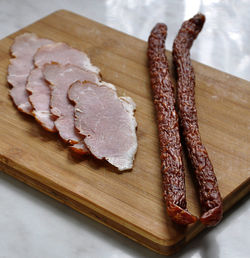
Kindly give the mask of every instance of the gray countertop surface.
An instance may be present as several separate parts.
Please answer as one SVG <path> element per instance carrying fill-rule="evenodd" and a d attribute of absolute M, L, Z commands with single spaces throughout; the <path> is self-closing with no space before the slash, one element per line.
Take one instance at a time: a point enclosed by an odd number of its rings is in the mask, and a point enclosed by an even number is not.
<path fill-rule="evenodd" d="M 198 12 L 203 12 L 206 16 L 206 23 L 201 35 L 192 48 L 191 54 L 193 59 L 218 69 L 249 81 L 250 77 L 250 1 L 188 0 L 175 1 L 153 0 L 138 1 L 110 0 L 101 1 L 95 0 L 45 0 L 41 1 L 23 0 L 0 0 L 0 20 L 1 24 L 0 39 L 59 9 L 66 9 L 74 12 L 141 39 L 146 40 L 150 31 L 156 22 L 165 22 L 169 29 L 166 48 L 171 50 L 173 40 L 182 22 Z M 137 257 L 162 257 L 106 227 L 86 217 L 16 180 L 0 171 L 0 258 L 7 257 L 41 258 L 78 257 L 122 258 Z M 207 229 L 192 241 L 182 251 L 171 257 L 214 258 L 220 257 L 235 258 L 245 258 L 250 257 L 250 200 L 248 196 L 235 205 L 224 217 L 223 221 L 215 228 Z"/>

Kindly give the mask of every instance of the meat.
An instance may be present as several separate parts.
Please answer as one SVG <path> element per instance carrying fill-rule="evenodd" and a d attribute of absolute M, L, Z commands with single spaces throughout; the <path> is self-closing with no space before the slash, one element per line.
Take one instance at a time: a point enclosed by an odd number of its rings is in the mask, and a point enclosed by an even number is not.
<path fill-rule="evenodd" d="M 8 68 L 8 74 L 7 81 L 12 85 L 12 89 L 10 89 L 10 95 L 13 101 L 19 110 L 27 114 L 31 114 L 32 108 L 28 98 L 28 94 L 25 87 L 26 86 L 27 78 L 30 72 L 34 68 L 33 61 L 33 57 L 37 50 L 37 49 L 46 44 L 53 43 L 51 40 L 38 38 L 35 34 L 29 33 L 25 33 L 16 37 L 12 46 L 11 47 L 11 53 L 14 58 L 10 59 L 10 64 Z"/>
<path fill-rule="evenodd" d="M 51 108 L 51 112 L 56 118 L 55 125 L 62 139 L 66 142 L 72 144 L 79 143 L 83 138 L 76 132 L 74 124 L 74 108 L 67 97 L 67 93 L 70 86 L 72 84 L 78 80 L 85 81 L 90 81 L 95 83 L 99 83 L 99 76 L 95 73 L 84 70 L 76 66 L 69 65 L 48 64 L 44 66 L 43 71 L 44 77 L 47 82 L 49 82 L 51 91 L 51 99 L 50 104 Z M 79 145 L 76 146 L 79 148 Z"/>
<path fill-rule="evenodd" d="M 165 41 L 167 34 L 167 26 L 164 24 L 157 24 L 151 32 L 148 42 L 148 52 L 149 68 L 151 80 L 151 85 L 153 93 L 153 99 L 157 115 L 160 148 L 161 168 L 163 184 L 163 194 L 168 214 L 172 220 L 179 224 L 186 225 L 194 222 L 198 219 L 188 212 L 186 200 L 185 181 L 185 177 L 182 156 L 182 149 L 179 132 L 178 117 L 175 108 L 175 101 L 172 81 L 171 81 L 167 59 L 165 53 Z"/>
<path fill-rule="evenodd" d="M 91 64 L 90 60 L 87 55 L 83 52 L 73 48 L 64 43 L 58 42 L 60 43 L 56 43 L 45 46 L 39 49 L 34 58 L 34 60 L 36 67 L 42 67 L 44 64 L 49 63 L 57 63 L 62 65 L 71 64 L 92 72 L 95 73 L 99 74 L 99 68 L 96 67 Z"/>
<path fill-rule="evenodd" d="M 75 144 L 71 146 L 68 147 L 74 152 L 80 155 L 90 154 L 89 153 L 89 152 L 85 144 L 83 138 L 82 140 Z"/>
<path fill-rule="evenodd" d="M 98 159 L 104 159 L 116 167 L 121 171 L 131 169 L 133 165 L 134 158 L 137 148 L 136 129 L 137 125 L 134 116 L 135 104 L 130 97 L 123 97 L 119 98 L 114 88 L 107 84 L 102 84 L 98 85 L 90 82 L 80 82 L 78 81 L 71 86 L 68 93 L 69 99 L 75 103 L 75 125 L 81 135 L 85 136 L 84 141 L 90 152 Z"/>
<path fill-rule="evenodd" d="M 33 110 L 32 112 L 37 121 L 47 130 L 52 132 L 56 132 L 57 130 L 54 124 L 54 120 L 50 111 L 50 89 L 46 82 L 45 82 L 41 68 L 36 68 L 31 71 L 27 82 L 26 89 L 32 94 L 28 97 L 33 106 Z"/>
<path fill-rule="evenodd" d="M 183 23 L 173 44 L 173 59 L 177 70 L 178 80 L 177 87 L 178 95 L 177 93 L 180 119 L 182 129 L 190 160 L 194 169 L 195 175 L 198 183 L 200 200 L 202 208 L 202 214 L 200 221 L 207 226 L 212 226 L 216 224 L 221 220 L 223 211 L 221 198 L 216 177 L 212 165 L 205 147 L 202 143 L 198 125 L 197 110 L 195 104 L 195 77 L 193 68 L 191 64 L 190 55 L 190 49 L 193 42 L 201 30 L 205 21 L 205 17 L 201 14 L 198 14 L 189 20 Z"/>
<path fill-rule="evenodd" d="M 31 74 L 28 79 L 28 83 L 26 87 L 30 94 L 29 99 L 34 109 L 33 113 L 36 119 L 46 130 L 53 131 L 58 131 L 54 125 L 54 121 L 50 111 L 50 90 L 44 78 L 41 70 L 44 64 L 53 63 L 57 63 L 62 65 L 71 64 L 87 70 L 99 73 L 99 69 L 92 65 L 88 57 L 85 53 L 71 47 L 64 43 L 57 43 L 46 45 L 40 48 L 37 52 L 34 57 L 34 63 L 37 68 L 33 70 Z M 42 98 L 39 97 L 42 95 Z"/>
<path fill-rule="evenodd" d="M 104 150 L 96 154 L 99 158 L 107 158 L 111 164 L 114 164 L 122 170 L 132 168 L 135 151 L 137 147 L 135 131 L 136 123 L 133 114 L 135 107 L 133 101 L 128 97 L 117 98 L 115 86 L 105 82 L 100 83 L 99 68 L 92 65 L 89 58 L 85 53 L 71 47 L 64 43 L 54 43 L 53 41 L 45 39 L 39 39 L 35 34 L 25 33 L 15 39 L 14 43 L 11 49 L 12 53 L 15 58 L 11 59 L 9 67 L 8 82 L 14 86 L 10 92 L 14 102 L 20 110 L 34 116 L 39 123 L 47 130 L 53 132 L 58 131 L 62 139 L 67 143 L 71 144 L 70 148 L 75 152 L 82 154 L 90 153 L 85 143 L 85 135 L 79 134 L 74 125 L 74 107 L 68 98 L 67 94 L 70 86 L 77 81 L 91 83 L 96 86 L 107 89 L 113 93 L 113 98 L 114 108 L 118 107 L 118 118 L 122 126 L 125 120 L 132 122 L 128 127 L 124 126 L 120 133 L 127 133 L 120 138 L 124 140 L 127 135 L 129 141 L 122 146 L 120 154 L 117 150 L 120 147 L 114 145 L 109 154 Z M 127 148 L 128 152 L 126 158 L 123 152 Z M 132 138 L 135 137 L 135 142 L 132 147 Z M 99 156 L 103 153 L 107 153 L 105 157 Z M 91 148 L 95 148 L 95 146 L 90 144 Z M 111 110 L 111 105 L 106 106 Z M 122 120 L 122 111 L 124 120 Z M 112 153 L 112 149 L 116 154 Z"/>

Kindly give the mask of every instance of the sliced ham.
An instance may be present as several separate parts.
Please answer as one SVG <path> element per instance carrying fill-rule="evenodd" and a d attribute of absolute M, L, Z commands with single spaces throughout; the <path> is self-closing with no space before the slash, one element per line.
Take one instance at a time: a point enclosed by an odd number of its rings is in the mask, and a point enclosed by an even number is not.
<path fill-rule="evenodd" d="M 87 55 L 83 52 L 73 48 L 64 43 L 60 42 L 59 43 L 55 43 L 53 44 L 47 45 L 39 49 L 34 58 L 34 60 L 36 67 L 41 67 L 45 64 L 50 63 L 57 63 L 62 65 L 71 64 L 72 64 L 79 67 L 98 74 L 100 70 L 96 67 L 91 64 L 90 60 Z"/>
<path fill-rule="evenodd" d="M 87 70 L 99 73 L 99 69 L 92 65 L 88 57 L 85 53 L 71 47 L 64 43 L 53 43 L 42 47 L 37 51 L 34 57 L 34 63 L 37 68 L 33 70 L 28 79 L 28 83 L 26 88 L 30 93 L 29 99 L 34 109 L 33 113 L 36 119 L 46 130 L 53 131 L 58 131 L 54 125 L 54 120 L 50 110 L 50 88 L 48 87 L 48 83 L 44 80 L 43 75 L 40 69 L 46 64 L 53 63 L 57 63 L 61 65 L 71 64 Z M 77 148 L 71 148 L 74 150 L 80 151 L 80 144 Z M 68 105 L 72 105 L 69 102 Z M 42 95 L 42 98 L 39 97 Z"/>
<path fill-rule="evenodd" d="M 32 112 L 37 121 L 47 130 L 52 132 L 56 132 L 57 130 L 54 123 L 54 120 L 50 111 L 50 89 L 46 82 L 45 82 L 41 68 L 36 68 L 31 71 L 27 82 L 26 88 L 31 94 L 29 97 L 30 102 L 31 102 L 33 107 L 33 111 Z"/>
<path fill-rule="evenodd" d="M 56 118 L 55 125 L 60 135 L 65 142 L 72 144 L 78 143 L 84 138 L 78 134 L 75 128 L 74 123 L 74 108 L 67 96 L 67 93 L 70 86 L 72 84 L 78 80 L 83 81 L 89 81 L 99 83 L 99 76 L 95 73 L 84 70 L 76 66 L 70 65 L 66 65 L 64 66 L 56 64 L 48 64 L 44 66 L 43 71 L 44 77 L 47 82 L 49 82 L 51 91 L 51 101 L 50 99 L 51 112 Z M 75 147 L 79 149 L 79 144 Z"/>
<path fill-rule="evenodd" d="M 134 116 L 135 105 L 131 98 L 127 97 L 118 97 L 116 93 L 116 89 L 114 85 L 104 82 L 100 82 L 99 68 L 92 65 L 88 57 L 85 53 L 70 47 L 64 43 L 55 43 L 48 39 L 39 39 L 35 34 L 29 33 L 25 33 L 16 38 L 11 48 L 11 52 L 13 57 L 8 68 L 8 82 L 13 86 L 10 91 L 10 95 L 19 110 L 34 116 L 41 125 L 48 130 L 53 132 L 58 131 L 63 140 L 71 144 L 70 148 L 76 152 L 83 154 L 90 152 L 99 159 L 105 159 L 120 170 L 126 170 L 132 168 L 134 157 L 137 149 L 136 128 L 137 125 Z"/>
<path fill-rule="evenodd" d="M 99 85 L 88 82 L 81 82 L 77 81 L 70 88 L 68 94 L 69 99 L 75 103 L 75 125 L 81 135 L 85 136 L 84 141 L 87 147 L 92 154 L 99 159 L 104 159 L 116 167 L 121 171 L 133 168 L 132 167 L 134 158 L 137 148 L 136 128 L 137 126 L 134 116 L 135 104 L 130 97 L 118 97 L 116 91 L 112 88 L 106 85 Z"/>
<path fill-rule="evenodd" d="M 42 46 L 53 42 L 52 40 L 39 38 L 33 33 L 25 33 L 16 37 L 12 46 L 11 47 L 11 53 L 14 58 L 10 59 L 10 64 L 8 68 L 8 74 L 7 81 L 12 85 L 12 89 L 10 89 L 10 95 L 13 101 L 19 110 L 28 114 L 31 114 L 32 108 L 28 98 L 28 94 L 25 87 L 26 86 L 27 78 L 30 72 L 34 68 L 33 61 L 33 57 L 37 50 Z"/>

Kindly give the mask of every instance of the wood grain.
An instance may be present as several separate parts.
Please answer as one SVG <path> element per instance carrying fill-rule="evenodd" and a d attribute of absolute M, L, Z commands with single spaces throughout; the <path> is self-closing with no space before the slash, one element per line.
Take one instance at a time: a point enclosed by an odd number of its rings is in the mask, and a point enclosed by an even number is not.
<path fill-rule="evenodd" d="M 174 253 L 201 231 L 203 227 L 199 222 L 186 228 L 174 225 L 165 213 L 165 208 L 162 199 L 159 151 L 157 132 L 154 110 L 151 97 L 146 55 L 147 43 L 67 11 L 60 10 L 0 41 L 0 168 L 7 173 L 96 220 L 118 231 L 145 246 L 163 254 L 170 254 Z M 8 95 L 8 85 L 6 81 L 6 77 L 9 60 L 9 48 L 16 36 L 25 32 L 35 32 L 38 36 L 49 38 L 55 41 L 62 41 L 87 53 L 94 64 L 100 68 L 104 80 L 116 84 L 119 94 L 131 96 L 137 104 L 136 118 L 138 123 L 138 149 L 133 171 L 119 174 L 104 162 L 98 161 L 91 157 L 77 157 L 73 156 L 56 134 L 44 131 L 33 119 L 17 111 Z M 249 115 L 250 83 L 193 61 L 196 74 L 196 99 L 201 136 L 214 165 L 223 199 L 225 211 L 229 208 L 249 191 L 249 158 L 250 154 L 249 145 L 249 128 L 250 124 Z M 188 209 L 195 215 L 200 215 L 200 208 L 190 173 L 186 166 L 186 178 Z M 171 63 L 170 52 L 166 53 Z"/>

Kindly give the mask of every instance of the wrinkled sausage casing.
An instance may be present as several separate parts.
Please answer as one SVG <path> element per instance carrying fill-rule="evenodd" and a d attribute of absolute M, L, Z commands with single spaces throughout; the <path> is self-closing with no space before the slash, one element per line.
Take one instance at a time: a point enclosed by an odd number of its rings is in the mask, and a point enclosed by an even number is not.
<path fill-rule="evenodd" d="M 194 170 L 198 185 L 200 201 L 202 208 L 202 214 L 200 221 L 207 226 L 212 226 L 216 224 L 221 220 L 223 211 L 221 198 L 216 177 L 213 168 L 212 164 L 208 156 L 208 154 L 203 144 L 202 144 L 198 126 L 197 113 L 194 94 L 195 88 L 195 77 L 193 68 L 191 64 L 190 55 L 190 49 L 193 42 L 201 30 L 205 21 L 205 16 L 201 14 L 198 14 L 189 20 L 183 23 L 173 44 L 173 57 L 174 63 L 177 69 L 178 82 L 177 83 L 177 96 L 181 127 L 187 148 L 190 160 Z"/>
<path fill-rule="evenodd" d="M 179 224 L 186 225 L 194 222 L 198 219 L 189 213 L 186 207 L 185 180 L 184 169 L 182 158 L 182 149 L 180 141 L 178 118 L 175 108 L 175 102 L 173 86 L 170 76 L 169 69 L 165 52 L 165 41 L 167 33 L 167 26 L 164 24 L 158 24 L 153 28 L 148 41 L 148 56 L 151 81 L 151 85 L 153 93 L 153 98 L 156 110 L 158 122 L 158 128 L 160 147 L 161 168 L 163 181 L 163 187 L 164 199 L 166 203 L 167 211 L 172 220 Z"/>

